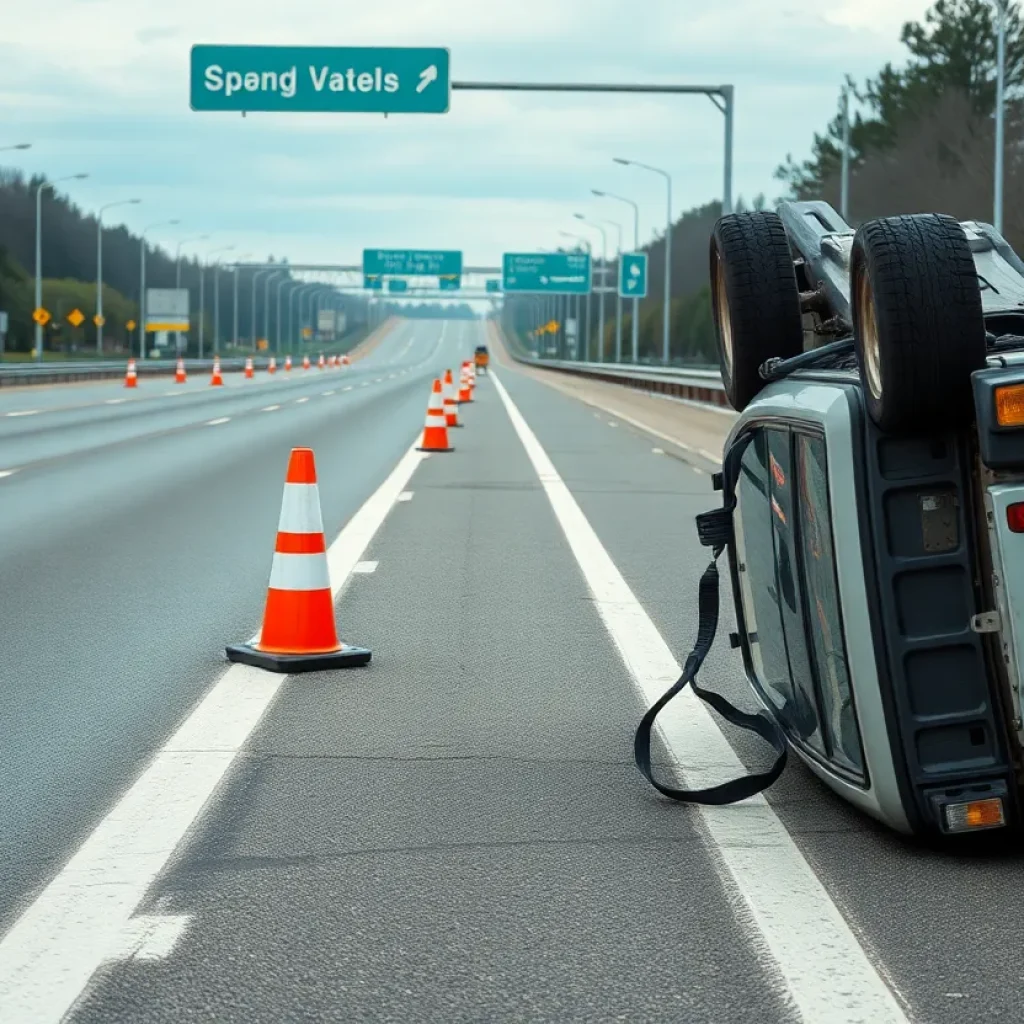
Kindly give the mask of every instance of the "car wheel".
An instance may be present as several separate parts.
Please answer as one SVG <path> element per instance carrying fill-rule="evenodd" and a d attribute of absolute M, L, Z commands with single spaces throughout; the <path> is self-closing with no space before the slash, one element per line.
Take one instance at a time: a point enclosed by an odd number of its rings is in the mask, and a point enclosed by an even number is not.
<path fill-rule="evenodd" d="M 759 211 L 727 215 L 719 219 L 713 230 L 710 251 L 711 296 L 723 382 L 730 405 L 741 412 L 766 384 L 758 372 L 762 364 L 773 357 L 787 359 L 803 351 L 803 331 L 798 288 L 791 249 L 781 220 L 773 211 Z"/>
<path fill-rule="evenodd" d="M 968 422 L 973 414 L 971 373 L 985 366 L 987 346 L 980 289 L 973 257 L 964 230 L 955 218 L 937 214 L 894 216 L 867 222 L 856 232 L 851 257 L 851 303 L 859 368 L 869 416 L 885 432 L 920 432 Z"/>

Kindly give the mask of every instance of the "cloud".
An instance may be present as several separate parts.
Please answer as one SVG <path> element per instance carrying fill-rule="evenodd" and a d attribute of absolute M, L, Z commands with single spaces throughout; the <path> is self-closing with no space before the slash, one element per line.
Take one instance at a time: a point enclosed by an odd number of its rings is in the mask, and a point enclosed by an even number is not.
<path fill-rule="evenodd" d="M 267 0 L 178 0 L 171 6 L 152 0 L 39 0 L 5 10 L 0 56 L 0 95 L 8 131 L 35 143 L 23 159 L 24 169 L 55 176 L 85 170 L 92 176 L 74 187 L 74 199 L 88 209 L 129 194 L 143 197 L 142 207 L 127 209 L 133 226 L 179 216 L 184 234 L 206 231 L 257 250 L 309 261 L 354 261 L 367 244 L 463 247 L 469 260 L 495 262 L 504 249 L 557 245 L 577 208 L 597 216 L 630 218 L 626 207 L 592 199 L 591 187 L 627 194 L 641 203 L 644 236 L 664 226 L 664 186 L 656 176 L 611 163 L 620 154 L 672 170 L 676 212 L 722 196 L 723 116 L 702 96 L 666 97 L 456 91 L 448 115 L 425 117 L 197 114 L 188 110 L 189 47 L 195 42 L 449 46 L 455 80 L 734 84 L 736 193 L 775 192 L 772 171 L 788 152 L 800 155 L 834 112 L 843 74 L 862 78 L 900 55 L 899 25 L 925 11 L 925 0 L 820 0 L 811 16 L 788 0 L 648 0 L 641 6 L 614 0 L 458 0 L 390 0 L 388 5 Z"/>

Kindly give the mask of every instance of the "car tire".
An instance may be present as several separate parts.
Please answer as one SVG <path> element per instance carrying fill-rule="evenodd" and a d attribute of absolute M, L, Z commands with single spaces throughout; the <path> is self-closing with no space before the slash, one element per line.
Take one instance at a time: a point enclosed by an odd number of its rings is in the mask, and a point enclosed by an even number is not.
<path fill-rule="evenodd" d="M 987 345 L 980 288 L 973 256 L 962 226 L 954 217 L 937 214 L 918 214 L 875 219 L 864 224 L 856 231 L 851 256 L 851 303 L 856 350 L 868 415 L 883 432 L 916 433 L 967 423 L 973 417 L 972 372 L 985 366 Z"/>
<path fill-rule="evenodd" d="M 768 211 L 724 215 L 714 226 L 710 247 L 711 298 L 723 384 L 730 403 L 736 411 L 742 411 L 766 384 L 758 372 L 764 362 L 775 357 L 786 359 L 803 352 L 803 330 L 798 287 L 792 254 L 782 221 L 776 213 Z"/>

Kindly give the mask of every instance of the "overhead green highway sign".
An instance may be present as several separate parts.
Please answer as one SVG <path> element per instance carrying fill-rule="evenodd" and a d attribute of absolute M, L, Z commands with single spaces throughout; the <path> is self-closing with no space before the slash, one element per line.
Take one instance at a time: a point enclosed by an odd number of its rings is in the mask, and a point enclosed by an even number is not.
<path fill-rule="evenodd" d="M 363 276 L 386 274 L 390 276 L 462 276 L 462 251 L 398 250 L 366 249 L 363 252 Z"/>
<path fill-rule="evenodd" d="M 191 109 L 198 111 L 329 113 L 439 114 L 448 112 L 450 103 L 450 50 L 443 48 L 401 47 L 322 47 L 193 45 L 191 53 Z"/>
<path fill-rule="evenodd" d="M 647 281 L 648 259 L 646 253 L 637 252 L 623 254 L 620 263 L 619 286 L 619 293 L 621 297 L 645 298 L 647 294 Z"/>
<path fill-rule="evenodd" d="M 394 293 L 405 292 L 408 290 L 408 282 L 403 279 L 391 279 L 387 281 L 387 290 Z"/>
<path fill-rule="evenodd" d="M 592 271 L 590 254 L 582 253 L 505 253 L 502 259 L 502 290 L 507 293 L 579 294 L 589 294 L 591 290 Z"/>

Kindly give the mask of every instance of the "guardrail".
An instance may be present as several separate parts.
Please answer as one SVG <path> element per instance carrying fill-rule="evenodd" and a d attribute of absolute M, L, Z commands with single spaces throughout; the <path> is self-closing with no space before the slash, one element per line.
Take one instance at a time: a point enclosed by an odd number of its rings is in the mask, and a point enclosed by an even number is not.
<path fill-rule="evenodd" d="M 668 395 L 696 402 L 730 408 L 719 370 L 708 368 L 661 367 L 638 364 L 608 363 L 526 358 L 519 354 L 518 358 L 524 363 L 571 374 L 582 375 L 650 392 Z"/>
<path fill-rule="evenodd" d="M 117 361 L 99 361 L 24 363 L 0 363 L 0 387 L 117 378 L 125 376 L 127 366 L 127 357 Z M 136 360 L 136 371 L 139 376 L 171 375 L 175 372 L 177 360 Z M 212 372 L 213 359 L 186 359 L 185 364 L 186 372 Z M 221 359 L 221 367 L 224 372 L 241 372 L 245 365 L 245 357 L 232 359 Z M 269 358 L 254 358 L 253 363 L 255 369 L 265 369 L 269 362 Z"/>

